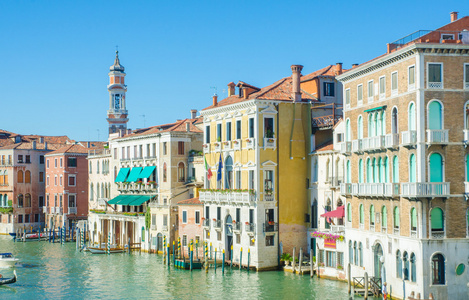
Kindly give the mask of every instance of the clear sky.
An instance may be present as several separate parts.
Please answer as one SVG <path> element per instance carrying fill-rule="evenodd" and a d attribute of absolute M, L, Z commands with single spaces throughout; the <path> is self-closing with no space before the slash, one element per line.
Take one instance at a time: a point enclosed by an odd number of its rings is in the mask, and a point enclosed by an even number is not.
<path fill-rule="evenodd" d="M 240 80 L 261 88 L 291 74 L 290 65 L 304 64 L 303 74 L 307 74 L 330 64 L 343 62 L 346 69 L 354 63 L 362 63 L 386 52 L 386 44 L 420 29 L 435 29 L 450 22 L 450 11 L 459 11 L 460 17 L 469 15 L 469 1 L 274 1 L 97 1 L 0 1 L 0 76 L 2 84 L 0 95 L 0 128 L 22 134 L 65 135 L 77 140 L 107 140 L 106 112 L 109 104 L 107 87 L 109 67 L 113 62 L 117 44 L 121 62 L 125 66 L 129 117 L 128 127 L 133 129 L 166 123 L 189 117 L 191 109 L 202 109 L 210 105 L 216 88 L 220 99 L 226 96 L 226 84 Z"/>

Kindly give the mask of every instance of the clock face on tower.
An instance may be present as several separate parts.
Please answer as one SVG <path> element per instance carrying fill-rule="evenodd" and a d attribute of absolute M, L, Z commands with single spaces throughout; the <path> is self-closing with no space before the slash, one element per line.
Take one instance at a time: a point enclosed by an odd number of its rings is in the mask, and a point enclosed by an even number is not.
<path fill-rule="evenodd" d="M 121 95 L 119 94 L 115 94 L 114 97 L 114 108 L 116 109 L 120 109 L 121 105 Z"/>

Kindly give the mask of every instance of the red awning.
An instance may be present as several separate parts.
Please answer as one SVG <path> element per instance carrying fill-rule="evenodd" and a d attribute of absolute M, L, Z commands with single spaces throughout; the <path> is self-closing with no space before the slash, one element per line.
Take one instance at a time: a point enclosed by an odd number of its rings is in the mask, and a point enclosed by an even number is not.
<path fill-rule="evenodd" d="M 337 209 L 323 214 L 322 213 L 321 217 L 336 218 L 342 218 L 346 215 L 345 214 L 344 206 L 339 206 Z"/>

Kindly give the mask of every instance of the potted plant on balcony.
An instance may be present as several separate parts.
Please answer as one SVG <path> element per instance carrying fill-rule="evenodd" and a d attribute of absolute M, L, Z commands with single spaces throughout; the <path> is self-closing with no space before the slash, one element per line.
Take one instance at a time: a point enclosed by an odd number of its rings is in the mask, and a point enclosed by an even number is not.
<path fill-rule="evenodd" d="M 230 142 L 228 141 L 226 141 L 222 143 L 226 146 L 228 146 Z"/>
<path fill-rule="evenodd" d="M 238 145 L 239 144 L 238 140 L 234 140 L 233 143 L 234 145 Z"/>
<path fill-rule="evenodd" d="M 247 138 L 246 141 L 248 143 L 250 143 L 252 140 L 249 138 Z"/>
<path fill-rule="evenodd" d="M 215 222 L 218 220 L 215 218 L 212 219 L 214 223 Z"/>
<path fill-rule="evenodd" d="M 232 223 L 235 224 L 237 223 L 236 220 L 233 220 Z"/>
<path fill-rule="evenodd" d="M 274 221 L 269 221 L 268 224 L 272 226 L 276 224 L 275 223 Z"/>

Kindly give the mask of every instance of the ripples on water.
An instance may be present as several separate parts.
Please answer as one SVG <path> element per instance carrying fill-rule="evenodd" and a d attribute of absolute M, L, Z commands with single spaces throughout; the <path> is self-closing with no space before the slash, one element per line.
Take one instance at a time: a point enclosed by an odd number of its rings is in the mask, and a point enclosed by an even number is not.
<path fill-rule="evenodd" d="M 44 242 L 14 243 L 11 238 L 2 236 L 0 240 L 0 252 L 11 252 L 21 261 L 17 267 L 18 282 L 8 286 L 0 286 L 0 299 L 177 299 L 255 299 L 348 299 L 346 284 L 339 282 L 280 272 L 250 272 L 235 270 L 230 271 L 229 267 L 225 268 L 225 276 L 219 266 L 216 273 L 211 268 L 207 275 L 205 271 L 197 270 L 193 272 L 164 267 L 162 256 L 145 254 L 131 254 L 95 255 L 77 251 L 73 242 L 63 245 Z M 12 277 L 12 269 L 0 269 L 0 273 L 5 277 Z"/>

